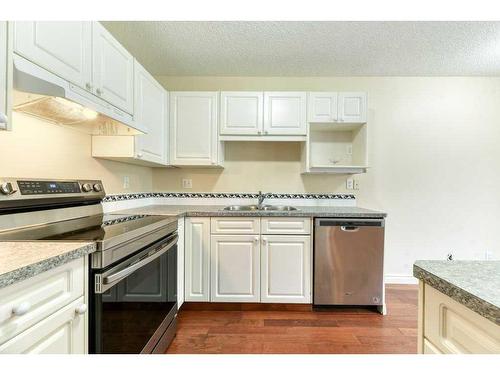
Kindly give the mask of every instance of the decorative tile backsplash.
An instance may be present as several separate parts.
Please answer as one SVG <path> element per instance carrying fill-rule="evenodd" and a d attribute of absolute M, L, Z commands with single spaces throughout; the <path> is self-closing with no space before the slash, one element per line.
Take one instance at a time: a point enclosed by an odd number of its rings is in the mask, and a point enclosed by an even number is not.
<path fill-rule="evenodd" d="M 103 200 L 103 202 L 113 202 L 127 200 L 150 198 L 219 198 L 229 198 L 252 199 L 258 198 L 258 193 L 201 193 L 179 192 L 152 192 L 150 193 L 141 193 L 119 194 L 107 195 Z M 356 198 L 351 194 L 328 194 L 306 193 L 266 193 L 266 199 L 343 199 L 347 200 Z"/>

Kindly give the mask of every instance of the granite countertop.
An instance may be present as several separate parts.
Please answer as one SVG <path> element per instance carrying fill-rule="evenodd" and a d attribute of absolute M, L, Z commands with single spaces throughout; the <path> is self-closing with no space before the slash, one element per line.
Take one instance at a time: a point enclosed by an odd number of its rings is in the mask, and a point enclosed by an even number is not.
<path fill-rule="evenodd" d="M 477 313 L 499 325 L 500 325 L 500 261 L 468 261 L 456 260 L 450 261 L 420 260 L 415 262 L 413 269 L 413 273 L 415 277 L 421 280 L 465 306 Z"/>
<path fill-rule="evenodd" d="M 82 257 L 96 250 L 94 243 L 84 242 L 73 242 L 69 243 L 63 242 L 37 241 L 31 242 L 0 242 L 0 289 L 7 286 L 34 276 L 40 273 L 44 272 L 75 259 Z"/>
<path fill-rule="evenodd" d="M 224 211 L 222 205 L 151 205 L 141 207 L 111 212 L 114 214 L 140 214 L 195 217 L 196 216 L 226 216 L 230 217 L 255 216 L 277 216 L 281 217 L 285 216 L 296 217 L 335 217 L 358 218 L 382 218 L 386 216 L 386 213 L 371 210 L 357 207 L 335 207 L 313 206 L 296 206 L 300 209 L 296 211 Z"/>

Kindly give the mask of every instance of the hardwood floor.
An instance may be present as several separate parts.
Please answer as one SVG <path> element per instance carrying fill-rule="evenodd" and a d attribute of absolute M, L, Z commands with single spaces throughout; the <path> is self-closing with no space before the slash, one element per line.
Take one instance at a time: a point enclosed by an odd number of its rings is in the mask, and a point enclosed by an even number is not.
<path fill-rule="evenodd" d="M 219 304 L 185 304 L 179 315 L 178 332 L 167 353 L 178 354 L 191 354 L 216 353 L 227 354 L 244 353 L 251 354 L 278 353 L 282 354 L 317 353 L 344 354 L 391 353 L 417 353 L 417 286 L 409 285 L 391 285 L 386 287 L 386 297 L 388 314 L 384 316 L 368 309 L 346 308 L 331 310 L 311 311 L 311 305 L 295 305 Z"/>

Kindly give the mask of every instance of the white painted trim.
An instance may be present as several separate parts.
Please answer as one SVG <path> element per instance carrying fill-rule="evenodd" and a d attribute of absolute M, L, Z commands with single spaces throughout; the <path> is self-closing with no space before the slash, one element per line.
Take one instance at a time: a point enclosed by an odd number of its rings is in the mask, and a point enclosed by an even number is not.
<path fill-rule="evenodd" d="M 384 276 L 385 284 L 404 284 L 417 285 L 418 283 L 418 279 L 411 275 L 386 275 Z"/>

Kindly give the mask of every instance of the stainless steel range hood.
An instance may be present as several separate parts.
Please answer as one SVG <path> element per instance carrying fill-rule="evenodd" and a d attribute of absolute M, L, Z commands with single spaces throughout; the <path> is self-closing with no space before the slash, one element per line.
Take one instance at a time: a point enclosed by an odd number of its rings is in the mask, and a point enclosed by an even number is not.
<path fill-rule="evenodd" d="M 144 133 L 135 126 L 133 116 L 122 111 L 103 100 L 34 64 L 20 56 L 14 54 L 13 60 L 14 70 L 14 103 L 13 110 L 46 120 L 50 122 L 70 127 L 89 134 L 98 135 L 138 135 Z"/>

